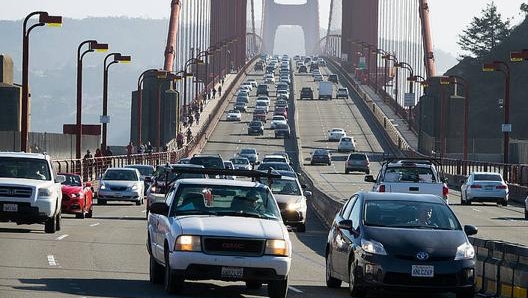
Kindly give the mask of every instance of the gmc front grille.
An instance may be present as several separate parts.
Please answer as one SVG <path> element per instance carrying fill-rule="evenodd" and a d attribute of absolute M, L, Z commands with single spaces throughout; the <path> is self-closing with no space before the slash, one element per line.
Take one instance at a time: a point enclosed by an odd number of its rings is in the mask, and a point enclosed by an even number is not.
<path fill-rule="evenodd" d="M 32 189 L 27 187 L 18 187 L 0 186 L 0 196 L 5 197 L 13 197 L 26 198 L 30 198 L 32 194 Z"/>
<path fill-rule="evenodd" d="M 221 238 L 203 237 L 203 246 L 204 252 L 208 254 L 242 256 L 261 256 L 264 252 L 265 244 L 265 240 L 239 239 L 241 238 Z"/>

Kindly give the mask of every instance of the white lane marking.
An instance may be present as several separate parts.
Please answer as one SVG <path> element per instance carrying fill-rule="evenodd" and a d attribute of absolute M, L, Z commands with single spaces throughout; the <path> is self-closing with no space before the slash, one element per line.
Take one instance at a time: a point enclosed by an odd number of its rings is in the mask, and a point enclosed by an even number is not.
<path fill-rule="evenodd" d="M 292 286 L 288 286 L 289 289 L 295 292 L 299 293 L 303 293 L 304 292 Z"/>
<path fill-rule="evenodd" d="M 145 213 L 146 211 L 147 210 L 142 210 L 141 213 Z"/>
<path fill-rule="evenodd" d="M 63 234 L 65 235 L 62 235 L 56 238 L 56 240 L 61 240 L 69 236 L 68 234 Z"/>
<path fill-rule="evenodd" d="M 47 256 L 48 264 L 51 266 L 57 266 L 56 260 L 55 259 L 53 255 L 49 255 Z"/>
<path fill-rule="evenodd" d="M 472 208 L 473 211 L 477 212 L 481 212 L 480 209 L 476 208 Z"/>
<path fill-rule="evenodd" d="M 89 225 L 90 227 L 94 227 L 100 224 L 101 223 L 96 223 Z"/>

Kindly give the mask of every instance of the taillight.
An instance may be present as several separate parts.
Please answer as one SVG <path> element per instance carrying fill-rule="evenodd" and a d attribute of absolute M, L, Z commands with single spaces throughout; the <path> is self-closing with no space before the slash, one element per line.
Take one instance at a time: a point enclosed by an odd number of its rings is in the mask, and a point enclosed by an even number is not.
<path fill-rule="evenodd" d="M 447 185 L 444 184 L 442 193 L 444 198 L 446 198 L 448 195 L 449 187 L 448 189 Z"/>
<path fill-rule="evenodd" d="M 507 189 L 507 186 L 505 185 L 499 185 L 495 187 L 498 189 Z"/>
<path fill-rule="evenodd" d="M 381 192 L 385 192 L 385 184 L 384 186 L 383 184 L 379 186 L 378 191 Z"/>
<path fill-rule="evenodd" d="M 470 188 L 482 188 L 482 186 L 477 184 L 475 185 L 471 185 Z"/>

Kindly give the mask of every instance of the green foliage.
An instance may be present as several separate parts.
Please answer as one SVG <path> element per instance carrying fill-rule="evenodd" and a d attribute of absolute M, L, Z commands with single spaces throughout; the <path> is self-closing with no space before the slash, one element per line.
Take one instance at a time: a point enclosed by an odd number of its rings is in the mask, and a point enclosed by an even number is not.
<path fill-rule="evenodd" d="M 497 7 L 493 1 L 487 5 L 487 7 L 481 11 L 482 15 L 480 18 L 474 17 L 470 25 L 464 30 L 462 35 L 459 35 L 459 40 L 457 43 L 466 54 L 461 54 L 460 58 L 472 57 L 477 58 L 482 57 L 489 53 L 493 48 L 509 37 L 512 30 L 510 24 L 510 19 L 502 20 L 501 14 L 497 12 Z"/>

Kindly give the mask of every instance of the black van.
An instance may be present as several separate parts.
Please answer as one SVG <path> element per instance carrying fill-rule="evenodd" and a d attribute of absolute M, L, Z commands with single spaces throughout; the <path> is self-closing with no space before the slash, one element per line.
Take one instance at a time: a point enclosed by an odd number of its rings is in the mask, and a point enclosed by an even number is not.
<path fill-rule="evenodd" d="M 257 86 L 257 90 L 256 95 L 264 95 L 269 96 L 269 86 L 266 84 L 260 84 Z"/>
<path fill-rule="evenodd" d="M 336 74 L 330 74 L 328 77 L 328 81 L 330 81 L 337 84 L 338 82 L 338 75 Z"/>

